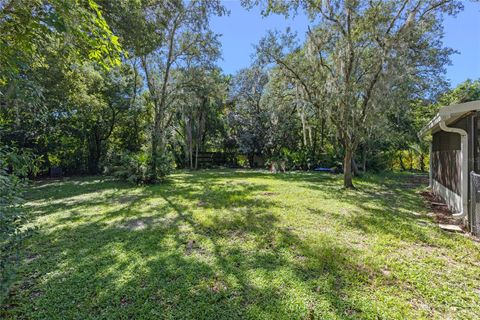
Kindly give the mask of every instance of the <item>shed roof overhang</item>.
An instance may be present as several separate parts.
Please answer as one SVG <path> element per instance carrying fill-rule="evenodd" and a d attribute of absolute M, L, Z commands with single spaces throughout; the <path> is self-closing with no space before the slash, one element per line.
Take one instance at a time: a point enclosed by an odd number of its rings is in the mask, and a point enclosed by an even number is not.
<path fill-rule="evenodd" d="M 434 133 L 441 130 L 440 127 L 440 122 L 445 120 L 445 124 L 448 125 L 454 122 L 459 119 L 466 114 L 473 111 L 480 111 L 480 100 L 479 100 L 458 104 L 442 107 L 434 118 L 427 123 L 427 125 L 422 128 L 418 134 L 421 139 L 430 133 Z"/>

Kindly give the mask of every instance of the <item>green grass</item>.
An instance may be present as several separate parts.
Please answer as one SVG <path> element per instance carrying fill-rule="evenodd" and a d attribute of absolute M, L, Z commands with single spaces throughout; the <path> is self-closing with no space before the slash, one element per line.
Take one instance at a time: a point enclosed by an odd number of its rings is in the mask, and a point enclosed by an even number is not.
<path fill-rule="evenodd" d="M 175 173 L 166 184 L 136 188 L 109 178 L 89 177 L 35 183 L 29 191 L 27 208 L 39 230 L 25 245 L 19 279 L 6 303 L 0 310 L 0 316 L 9 319 L 263 319 L 333 319 L 478 318 L 480 314 L 480 245 L 463 235 L 444 233 L 429 217 L 418 192 L 426 186 L 411 184 L 412 176 L 407 174 L 367 176 L 356 181 L 358 191 L 343 190 L 340 176 L 318 173 L 290 173 L 273 175 L 265 172 L 217 170 Z"/>

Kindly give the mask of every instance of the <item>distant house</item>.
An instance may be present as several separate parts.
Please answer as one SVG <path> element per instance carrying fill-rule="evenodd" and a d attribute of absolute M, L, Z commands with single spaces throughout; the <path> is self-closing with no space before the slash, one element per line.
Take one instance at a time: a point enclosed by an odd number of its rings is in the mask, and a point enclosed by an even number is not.
<path fill-rule="evenodd" d="M 460 104 L 447 106 L 440 109 L 438 113 L 419 133 L 420 137 L 432 136 L 430 154 L 430 185 L 434 193 L 442 198 L 453 212 L 455 217 L 462 219 L 469 230 L 475 234 L 480 234 L 480 212 L 479 193 L 473 182 L 480 181 L 474 173 L 480 173 L 480 143 L 479 139 L 480 121 L 480 100 Z"/>

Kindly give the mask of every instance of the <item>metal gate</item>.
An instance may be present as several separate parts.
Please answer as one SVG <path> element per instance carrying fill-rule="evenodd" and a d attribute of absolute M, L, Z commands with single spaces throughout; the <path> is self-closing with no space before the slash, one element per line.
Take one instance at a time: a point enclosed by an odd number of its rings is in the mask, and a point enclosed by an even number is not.
<path fill-rule="evenodd" d="M 470 194 L 471 192 L 470 201 L 470 208 L 468 218 L 468 222 L 470 231 L 475 235 L 480 235 L 480 174 L 476 174 L 473 170 L 470 174 Z"/>

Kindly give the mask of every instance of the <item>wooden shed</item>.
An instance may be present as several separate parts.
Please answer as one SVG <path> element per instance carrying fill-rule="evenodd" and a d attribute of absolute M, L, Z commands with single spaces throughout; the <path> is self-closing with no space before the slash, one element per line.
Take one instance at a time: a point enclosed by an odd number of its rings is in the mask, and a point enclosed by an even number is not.
<path fill-rule="evenodd" d="M 465 103 L 447 106 L 440 109 L 438 113 L 419 133 L 421 139 L 431 134 L 430 157 L 430 186 L 435 194 L 441 197 L 454 213 L 454 217 L 461 219 L 470 231 L 475 234 L 480 233 L 479 220 L 480 203 L 476 198 L 480 198 L 475 183 L 478 179 L 475 174 L 480 172 L 480 144 L 478 132 L 480 128 L 480 100 Z"/>

